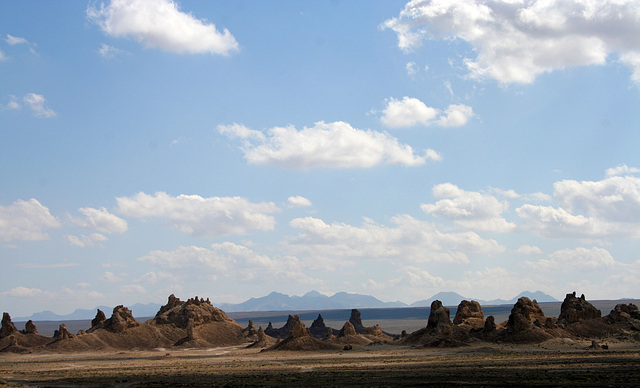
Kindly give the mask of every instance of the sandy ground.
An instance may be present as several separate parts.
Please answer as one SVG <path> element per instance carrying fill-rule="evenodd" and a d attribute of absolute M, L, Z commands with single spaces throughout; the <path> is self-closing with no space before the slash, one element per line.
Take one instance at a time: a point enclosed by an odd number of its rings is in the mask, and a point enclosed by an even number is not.
<path fill-rule="evenodd" d="M 636 343 L 610 342 L 608 351 L 587 349 L 591 343 L 564 339 L 554 339 L 537 345 L 515 345 L 476 343 L 466 347 L 443 349 L 402 347 L 391 345 L 361 346 L 349 351 L 289 352 L 277 351 L 262 352 L 258 349 L 247 349 L 242 346 L 225 348 L 112 352 L 62 354 L 56 353 L 0 354 L 0 386 L 17 386 L 24 385 L 50 387 L 92 386 L 148 387 L 167 386 L 407 386 L 449 384 L 479 386 L 513 385 L 576 386 L 640 386 L 640 346 Z"/>

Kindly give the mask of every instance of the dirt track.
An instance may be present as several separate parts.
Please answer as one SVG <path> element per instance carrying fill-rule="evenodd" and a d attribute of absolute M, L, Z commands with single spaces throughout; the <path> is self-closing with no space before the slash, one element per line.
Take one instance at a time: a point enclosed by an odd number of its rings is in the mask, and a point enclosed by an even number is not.
<path fill-rule="evenodd" d="M 164 386 L 273 386 L 288 385 L 311 386 L 402 386 L 453 384 L 479 386 L 512 385 L 617 386 L 640 386 L 640 348 L 619 343 L 608 350 L 586 350 L 587 343 L 564 343 L 555 341 L 545 344 L 530 346 L 475 346 L 452 349 L 417 349 L 389 346 L 362 346 L 350 351 L 294 352 L 263 352 L 236 347 L 201 350 L 178 350 L 135 351 L 108 353 L 1 355 L 0 360 L 0 378 L 7 384 L 45 386 L 130 386 L 141 387 Z"/>

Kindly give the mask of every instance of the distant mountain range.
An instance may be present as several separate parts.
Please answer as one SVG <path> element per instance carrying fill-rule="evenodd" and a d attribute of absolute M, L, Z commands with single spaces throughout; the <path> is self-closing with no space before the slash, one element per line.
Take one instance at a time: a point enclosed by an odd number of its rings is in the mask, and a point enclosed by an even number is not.
<path fill-rule="evenodd" d="M 373 296 L 340 292 L 330 296 L 324 295 L 316 291 L 311 291 L 301 296 L 291 296 L 281 293 L 273 292 L 266 296 L 259 298 L 252 298 L 244 302 L 237 304 L 221 304 L 218 307 L 225 311 L 232 312 L 259 311 L 313 310 L 321 310 L 367 308 L 404 307 L 408 305 L 402 302 L 383 302 Z"/>
<path fill-rule="evenodd" d="M 45 311 L 32 314 L 30 317 L 17 317 L 12 319 L 15 321 L 25 321 L 29 320 L 38 321 L 54 321 L 77 320 L 85 320 L 94 318 L 98 309 L 102 310 L 108 318 L 110 317 L 114 307 L 111 307 L 102 305 L 92 309 L 77 309 L 72 313 L 64 315 L 60 315 L 50 311 Z M 153 303 L 143 304 L 138 303 L 131 306 L 126 306 L 131 310 L 134 317 L 138 318 L 155 316 L 162 305 Z"/>
<path fill-rule="evenodd" d="M 415 302 L 410 305 L 412 307 L 429 307 L 434 300 L 439 300 L 446 306 L 456 306 L 463 300 L 477 300 L 482 306 L 491 305 L 515 304 L 519 298 L 525 296 L 532 300 L 537 300 L 537 302 L 558 302 L 558 300 L 547 294 L 541 291 L 532 292 L 528 291 L 524 291 L 514 298 L 507 300 L 502 299 L 486 300 L 481 300 L 472 298 L 468 298 L 454 292 L 441 292 L 428 299 Z"/>
<path fill-rule="evenodd" d="M 521 297 L 525 296 L 540 302 L 557 302 L 558 300 L 540 291 L 532 292 L 526 291 L 509 300 L 497 299 L 488 301 L 465 297 L 454 292 L 441 292 L 428 299 L 415 302 L 410 305 L 402 302 L 384 302 L 372 296 L 342 292 L 337 293 L 332 296 L 328 296 L 315 291 L 311 291 L 301 296 L 291 296 L 277 292 L 273 292 L 266 296 L 258 298 L 253 298 L 238 304 L 223 303 L 215 305 L 226 312 L 279 311 L 326 310 L 374 308 L 407 307 L 429 307 L 434 300 L 439 300 L 446 306 L 456 306 L 463 300 L 476 300 L 483 306 L 490 305 L 513 304 Z M 96 314 L 96 309 L 100 309 L 109 317 L 114 307 L 99 306 L 94 309 L 77 309 L 72 314 L 61 315 L 48 311 L 39 312 L 27 317 L 16 317 L 13 321 L 26 321 L 30 319 L 34 321 L 56 321 L 93 319 Z M 154 317 L 162 305 L 153 303 L 142 304 L 138 303 L 127 307 L 131 309 L 134 317 Z"/>

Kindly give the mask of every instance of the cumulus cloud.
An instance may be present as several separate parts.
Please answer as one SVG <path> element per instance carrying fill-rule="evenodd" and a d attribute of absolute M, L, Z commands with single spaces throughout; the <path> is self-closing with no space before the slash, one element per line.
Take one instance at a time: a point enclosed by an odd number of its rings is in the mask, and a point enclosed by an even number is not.
<path fill-rule="evenodd" d="M 380 120 L 387 127 L 394 128 L 409 127 L 419 125 L 429 125 L 434 124 L 445 127 L 452 127 L 465 125 L 473 115 L 473 111 L 471 107 L 464 105 L 450 105 L 443 114 L 438 110 L 428 106 L 423 102 L 418 99 L 405 96 L 402 100 L 391 98 L 387 100 L 386 106 L 382 113 Z"/>
<path fill-rule="evenodd" d="M 44 230 L 51 228 L 55 228 L 61 225 L 59 221 L 50 213 L 49 209 L 35 199 L 31 199 L 27 201 L 19 200 L 6 207 L 0 205 L 0 240 L 5 241 L 33 241 L 50 239 L 48 235 Z"/>
<path fill-rule="evenodd" d="M 287 199 L 287 201 L 290 207 L 307 207 L 312 206 L 312 205 L 311 201 L 304 197 L 300 196 L 292 196 Z"/>
<path fill-rule="evenodd" d="M 584 181 L 566 180 L 554 183 L 554 195 L 559 201 L 562 207 L 573 213 L 577 212 L 609 222 L 623 222 L 636 223 L 640 222 L 640 177 L 626 176 L 613 176 L 600 181 Z"/>
<path fill-rule="evenodd" d="M 250 139 L 265 141 L 266 139 L 265 135 L 261 131 L 253 130 L 241 124 L 235 123 L 229 125 L 218 125 L 217 129 L 219 133 L 231 138 Z"/>
<path fill-rule="evenodd" d="M 541 249 L 539 247 L 535 246 L 528 245 L 524 245 L 519 247 L 516 251 L 517 254 L 526 255 L 540 255 L 543 253 Z"/>
<path fill-rule="evenodd" d="M 100 281 L 112 283 L 119 282 L 123 280 L 123 278 L 122 277 L 115 274 L 113 272 L 107 271 L 99 278 Z"/>
<path fill-rule="evenodd" d="M 128 229 L 128 225 L 125 220 L 111 213 L 105 208 L 98 209 L 92 208 L 80 208 L 78 211 L 85 217 L 77 218 L 72 217 L 72 221 L 76 224 L 84 228 L 97 231 L 103 233 L 110 234 L 117 233 L 122 234 Z"/>
<path fill-rule="evenodd" d="M 461 104 L 451 104 L 445 111 L 436 121 L 437 125 L 444 127 L 456 127 L 465 125 L 474 114 L 472 108 L 468 106 Z"/>
<path fill-rule="evenodd" d="M 573 66 L 606 64 L 609 54 L 616 54 L 632 71 L 632 79 L 640 81 L 640 21 L 640 3 L 632 0 L 612 1 L 557 0 L 543 1 L 521 1 L 413 0 L 408 2 L 398 17 L 386 20 L 382 26 L 397 33 L 399 47 L 406 52 L 416 49 L 425 40 L 462 39 L 472 46 L 477 57 L 464 59 L 470 75 L 475 78 L 492 78 L 502 83 L 529 83 L 542 73 Z"/>
<path fill-rule="evenodd" d="M 138 260 L 150 263 L 157 266 L 174 270 L 189 268 L 196 268 L 204 274 L 219 276 L 232 277 L 237 281 L 250 281 L 257 278 L 263 280 L 267 279 L 286 280 L 304 284 L 313 284 L 319 282 L 304 273 L 305 266 L 303 262 L 294 257 L 289 256 L 277 259 L 255 252 L 247 247 L 230 242 L 212 244 L 210 248 L 206 248 L 195 246 L 182 246 L 172 251 L 153 251 Z"/>
<path fill-rule="evenodd" d="M 44 292 L 40 289 L 34 288 L 30 288 L 19 286 L 3 292 L 0 295 L 15 297 L 26 297 L 26 298 L 39 296 Z"/>
<path fill-rule="evenodd" d="M 625 164 L 619 166 L 614 168 L 610 168 L 606 170 L 606 176 L 608 177 L 624 175 L 631 175 L 640 173 L 640 168 L 633 167 L 629 167 Z"/>
<path fill-rule="evenodd" d="M 215 25 L 204 20 L 198 19 L 192 15 L 181 11 L 176 3 L 170 0 L 112 0 L 108 5 L 101 4 L 99 8 L 92 6 L 88 7 L 87 12 L 88 18 L 99 26 L 107 34 L 116 37 L 128 37 L 132 38 L 148 48 L 156 48 L 169 52 L 184 54 L 208 53 L 213 54 L 228 55 L 238 50 L 238 43 L 232 34 L 226 29 L 219 31 Z"/>
<path fill-rule="evenodd" d="M 278 207 L 270 202 L 254 203 L 244 198 L 238 197 L 212 197 L 206 198 L 196 195 L 181 195 L 174 197 L 163 192 L 159 192 L 152 195 L 141 192 L 133 196 L 117 198 L 118 208 L 117 212 L 126 216 L 145 219 L 150 218 L 161 218 L 169 225 L 188 235 L 199 237 L 209 237 L 234 234 L 245 234 L 252 230 L 273 230 L 275 223 L 275 218 L 269 214 L 279 211 Z"/>
<path fill-rule="evenodd" d="M 583 181 L 567 180 L 556 182 L 554 186 L 554 197 L 558 200 L 560 207 L 525 205 L 515 210 L 524 222 L 523 229 L 532 230 L 546 237 L 561 237 L 598 238 L 613 236 L 640 238 L 640 178 L 632 176 L 618 176 L 619 171 L 608 170 L 608 177 L 600 181 Z"/>
<path fill-rule="evenodd" d="M 256 132 L 240 125 L 219 126 L 218 131 L 231 138 L 238 137 L 246 140 L 242 149 L 246 160 L 253 164 L 273 164 L 292 169 L 305 169 L 322 167 L 341 168 L 357 168 L 372 167 L 383 163 L 410 166 L 422 165 L 428 160 L 441 160 L 441 156 L 434 150 L 426 150 L 423 156 L 416 155 L 409 145 L 399 143 L 397 139 L 384 132 L 357 129 L 344 122 L 326 123 L 322 121 L 309 128 L 305 127 L 299 131 L 294 126 L 272 128 L 268 132 L 268 136 L 260 137 Z M 253 139 L 253 143 L 248 140 Z"/>
<path fill-rule="evenodd" d="M 504 247 L 500 245 L 494 240 L 483 239 L 474 232 L 456 233 L 443 233 L 430 223 L 417 220 L 408 215 L 400 215 L 391 219 L 395 226 L 389 227 L 377 224 L 367 218 L 361 227 L 340 223 L 327 224 L 322 220 L 314 217 L 296 218 L 289 223 L 301 233 L 287 241 L 288 248 L 293 254 L 322 259 L 341 258 L 387 259 L 400 261 L 469 263 L 467 253 L 482 254 L 495 254 L 504 251 Z"/>
<path fill-rule="evenodd" d="M 435 185 L 432 191 L 435 198 L 446 198 L 440 200 L 433 204 L 422 204 L 421 209 L 428 214 L 452 220 L 457 225 L 463 228 L 484 231 L 505 233 L 514 230 L 515 224 L 507 221 L 501 214 L 507 210 L 509 206 L 508 202 L 499 200 L 490 195 L 477 192 L 465 191 L 450 183 Z"/>
<path fill-rule="evenodd" d="M 573 249 L 564 249 L 553 252 L 547 258 L 536 261 L 527 261 L 526 265 L 531 268 L 546 271 L 559 271 L 568 272 L 579 271 L 596 270 L 604 268 L 609 268 L 615 265 L 616 263 L 611 254 L 606 250 L 602 248 L 595 247 L 589 248 L 580 247 Z"/>
<path fill-rule="evenodd" d="M 384 125 L 393 128 L 414 126 L 419 124 L 426 125 L 434 119 L 437 115 L 437 110 L 428 106 L 418 99 L 405 96 L 401 101 L 394 98 L 389 99 L 380 119 Z"/>
<path fill-rule="evenodd" d="M 491 192 L 506 198 L 513 199 L 519 199 L 525 201 L 529 201 L 542 202 L 551 201 L 552 197 L 550 195 L 540 192 L 531 193 L 525 194 L 521 194 L 512 189 L 505 190 L 503 189 L 490 187 L 489 190 Z"/>

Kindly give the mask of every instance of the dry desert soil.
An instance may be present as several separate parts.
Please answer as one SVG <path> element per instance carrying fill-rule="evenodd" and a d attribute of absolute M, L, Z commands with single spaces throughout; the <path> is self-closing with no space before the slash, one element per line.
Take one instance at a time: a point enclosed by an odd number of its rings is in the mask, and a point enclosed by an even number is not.
<path fill-rule="evenodd" d="M 130 387 L 191 386 L 419 386 L 427 385 L 482 386 L 640 386 L 640 349 L 637 342 L 616 341 L 609 344 L 609 350 L 589 349 L 590 342 L 559 338 L 533 345 L 516 345 L 479 343 L 457 348 L 420 348 L 383 345 L 355 346 L 349 351 L 339 350 L 306 352 L 262 351 L 241 346 L 206 349 L 195 349 L 74 353 L 0 354 L 0 386 L 37 386 L 41 387 L 106 386 Z"/>

